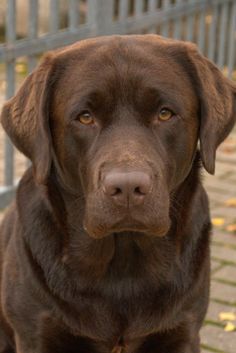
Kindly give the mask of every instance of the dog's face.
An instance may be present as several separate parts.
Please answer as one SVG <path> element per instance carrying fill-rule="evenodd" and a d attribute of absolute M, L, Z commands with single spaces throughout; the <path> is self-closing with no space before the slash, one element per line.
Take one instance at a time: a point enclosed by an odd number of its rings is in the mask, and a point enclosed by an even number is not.
<path fill-rule="evenodd" d="M 52 100 L 51 115 L 52 120 L 51 127 L 55 152 L 62 170 L 64 183 L 70 186 L 74 192 L 80 190 L 82 185 L 86 203 L 84 224 L 89 234 L 95 237 L 100 237 L 110 233 L 126 230 L 134 230 L 163 236 L 168 230 L 170 222 L 169 217 L 169 196 L 171 191 L 184 180 L 190 169 L 196 148 L 199 126 L 197 114 L 198 102 L 191 82 L 184 70 L 169 54 L 165 55 L 150 44 L 143 47 L 143 42 L 118 39 L 86 46 L 73 56 L 63 60 L 65 67 L 56 84 Z M 81 60 L 80 55 L 85 59 Z"/>
<path fill-rule="evenodd" d="M 47 59 L 33 75 L 13 100 L 8 103 L 3 113 L 3 124 L 17 146 L 33 161 L 36 177 L 39 183 L 45 182 L 50 172 L 51 162 L 55 167 L 62 185 L 79 198 L 83 196 L 85 203 L 83 219 L 84 226 L 90 236 L 100 238 L 114 232 L 130 230 L 160 236 L 166 234 L 170 226 L 169 211 L 171 194 L 184 181 L 191 169 L 199 136 L 201 144 L 201 154 L 204 166 L 210 172 L 214 172 L 215 149 L 229 132 L 234 123 L 233 106 L 233 97 L 235 89 L 212 64 L 198 54 L 190 44 L 165 40 L 157 36 L 126 36 L 101 38 L 82 42 L 56 54 Z M 17 115 L 11 119 L 19 104 L 23 104 L 22 122 Z M 37 91 L 32 93 L 32 88 Z"/>

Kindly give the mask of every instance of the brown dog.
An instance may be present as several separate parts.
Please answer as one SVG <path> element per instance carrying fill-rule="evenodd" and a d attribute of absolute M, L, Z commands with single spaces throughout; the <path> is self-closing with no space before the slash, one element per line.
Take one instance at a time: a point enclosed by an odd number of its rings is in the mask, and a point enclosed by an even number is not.
<path fill-rule="evenodd" d="M 37 69 L 27 78 L 19 91 L 3 108 L 2 125 L 18 149 L 31 159 L 32 167 L 24 174 L 17 191 L 16 203 L 9 209 L 1 228 L 1 352 L 34 353 L 199 353 L 199 331 L 207 309 L 209 286 L 209 242 L 210 222 L 207 197 L 200 180 L 201 160 L 207 172 L 214 173 L 215 153 L 217 147 L 229 133 L 235 122 L 236 89 L 213 64 L 199 54 L 193 44 L 167 40 L 155 35 L 113 36 L 83 41 L 65 49 L 48 55 Z M 200 153 L 196 148 L 200 137 Z"/>

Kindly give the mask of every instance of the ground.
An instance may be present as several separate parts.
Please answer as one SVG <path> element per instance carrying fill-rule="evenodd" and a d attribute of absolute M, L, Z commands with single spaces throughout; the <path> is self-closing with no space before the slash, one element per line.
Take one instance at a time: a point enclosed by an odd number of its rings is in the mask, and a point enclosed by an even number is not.
<path fill-rule="evenodd" d="M 210 198 L 211 214 L 214 225 L 211 250 L 212 256 L 212 273 L 210 306 L 206 317 L 205 324 L 201 332 L 203 352 L 236 353 L 236 130 L 235 130 L 220 148 L 217 159 L 217 165 L 215 177 L 204 174 L 204 183 L 207 191 Z"/>

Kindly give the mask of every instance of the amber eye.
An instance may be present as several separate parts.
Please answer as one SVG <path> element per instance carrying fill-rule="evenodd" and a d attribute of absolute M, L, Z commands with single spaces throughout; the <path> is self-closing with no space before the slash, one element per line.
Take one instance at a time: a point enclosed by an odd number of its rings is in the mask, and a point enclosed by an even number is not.
<path fill-rule="evenodd" d="M 86 125 L 90 125 L 94 123 L 94 120 L 90 113 L 91 112 L 85 111 L 83 112 L 82 113 L 78 115 L 78 119 L 80 123 Z"/>
<path fill-rule="evenodd" d="M 161 109 L 159 113 L 158 118 L 163 121 L 167 121 L 168 120 L 174 115 L 173 112 L 166 108 L 162 108 L 164 109 Z"/>

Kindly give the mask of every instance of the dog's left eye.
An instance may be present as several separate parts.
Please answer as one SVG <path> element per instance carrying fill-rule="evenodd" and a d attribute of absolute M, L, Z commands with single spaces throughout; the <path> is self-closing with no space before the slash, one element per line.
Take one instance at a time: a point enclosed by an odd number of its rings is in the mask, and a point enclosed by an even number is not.
<path fill-rule="evenodd" d="M 89 111 L 85 111 L 83 112 L 78 115 L 78 119 L 81 124 L 86 125 L 90 125 L 94 124 L 95 121 L 94 120 L 90 112 Z"/>
<path fill-rule="evenodd" d="M 159 120 L 164 121 L 166 121 L 170 119 L 175 114 L 172 111 L 166 108 L 162 108 L 164 109 L 161 109 L 158 115 Z"/>

